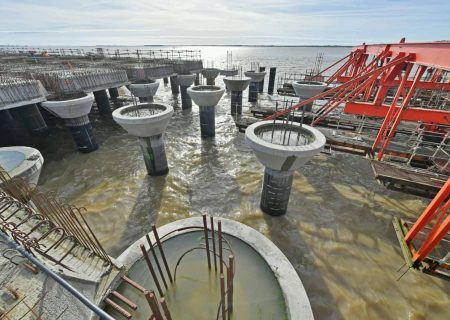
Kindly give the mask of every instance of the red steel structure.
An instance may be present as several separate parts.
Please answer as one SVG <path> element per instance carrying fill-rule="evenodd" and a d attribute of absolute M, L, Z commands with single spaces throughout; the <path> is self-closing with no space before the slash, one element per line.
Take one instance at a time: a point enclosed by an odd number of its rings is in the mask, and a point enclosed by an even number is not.
<path fill-rule="evenodd" d="M 413 267 L 438 276 L 450 279 L 450 239 L 449 235 L 450 227 L 450 215 L 449 211 L 450 207 L 450 177 L 443 187 L 431 202 L 416 222 L 409 229 L 407 223 L 394 217 L 394 224 L 402 249 L 406 261 L 409 267 Z"/>
<path fill-rule="evenodd" d="M 344 105 L 343 112 L 362 116 L 384 118 L 383 122 L 372 147 L 372 152 L 378 152 L 378 159 L 381 160 L 393 136 L 398 125 L 402 121 L 413 121 L 426 123 L 436 126 L 450 124 L 450 111 L 434 106 L 419 107 L 410 105 L 411 99 L 416 99 L 418 95 L 436 92 L 446 93 L 450 91 L 450 78 L 446 76 L 450 69 L 450 42 L 416 43 L 405 43 L 403 38 L 400 43 L 364 45 L 354 47 L 350 54 L 320 72 L 318 76 L 340 64 L 336 71 L 328 78 L 327 83 L 337 85 L 322 93 L 286 109 L 269 116 L 266 120 L 278 118 L 317 100 L 327 98 L 327 102 L 317 111 L 313 125 L 319 124 L 321 120 L 339 107 Z"/>

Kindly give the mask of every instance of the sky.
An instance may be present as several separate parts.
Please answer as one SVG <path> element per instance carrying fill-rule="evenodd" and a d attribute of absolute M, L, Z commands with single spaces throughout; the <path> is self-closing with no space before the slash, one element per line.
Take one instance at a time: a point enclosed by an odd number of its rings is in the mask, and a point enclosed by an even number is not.
<path fill-rule="evenodd" d="M 306 45 L 356 45 L 363 42 L 372 43 L 397 42 L 404 36 L 408 42 L 423 41 L 450 40 L 450 0 L 433 1 L 421 0 L 239 0 L 98 0 L 0 0 L 0 45 L 53 45 L 57 46 L 104 45 Z"/>

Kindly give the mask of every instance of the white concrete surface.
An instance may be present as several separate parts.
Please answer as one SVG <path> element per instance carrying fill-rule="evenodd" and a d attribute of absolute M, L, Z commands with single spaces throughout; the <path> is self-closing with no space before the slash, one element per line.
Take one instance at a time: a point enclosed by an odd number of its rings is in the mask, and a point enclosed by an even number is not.
<path fill-rule="evenodd" d="M 245 74 L 244 75 L 251 78 L 251 82 L 261 82 L 264 78 L 266 74 L 266 71 L 259 72 L 251 71 L 247 71 L 243 73 Z"/>
<path fill-rule="evenodd" d="M 0 148 L 0 166 L 12 177 L 21 177 L 30 184 L 37 185 L 41 171 L 44 162 L 44 158 L 38 150 L 30 147 L 18 146 L 11 147 Z"/>
<path fill-rule="evenodd" d="M 308 99 L 316 95 L 321 93 L 327 88 L 327 84 L 323 82 L 318 82 L 314 81 L 310 82 L 304 81 L 293 81 L 292 85 L 297 96 L 303 99 Z"/>
<path fill-rule="evenodd" d="M 269 142 L 262 139 L 257 135 L 258 130 L 265 126 L 272 127 L 274 122 L 272 119 L 268 121 L 259 121 L 247 127 L 245 134 L 245 141 L 253 150 L 259 161 L 265 166 L 276 170 L 293 171 L 299 169 L 299 168 L 322 150 L 325 144 L 326 140 L 325 136 L 318 130 L 312 127 L 306 125 L 302 125 L 302 129 L 314 136 L 314 140 L 310 143 L 305 145 L 291 146 L 293 145 L 282 145 Z M 283 125 L 283 121 L 277 120 L 275 124 Z M 292 126 L 300 127 L 299 123 L 294 122 Z M 289 163 L 289 168 L 286 170 L 286 164 Z"/>
<path fill-rule="evenodd" d="M 187 91 L 189 95 L 194 102 L 196 104 L 200 107 L 209 107 L 216 106 L 220 100 L 222 96 L 225 91 L 226 90 L 218 86 L 206 85 L 198 85 L 200 86 L 188 87 Z"/>
<path fill-rule="evenodd" d="M 64 119 L 77 118 L 89 114 L 93 104 L 94 98 L 93 94 L 89 94 L 85 96 L 77 99 L 66 100 L 60 101 L 45 101 L 40 105 L 50 112 Z"/>
<path fill-rule="evenodd" d="M 207 79 L 214 79 L 219 75 L 220 71 L 219 69 L 213 68 L 206 68 L 201 71 L 202 76 Z"/>
<path fill-rule="evenodd" d="M 164 132 L 173 114 L 173 107 L 169 105 L 156 103 L 140 103 L 135 106 L 133 105 L 128 105 L 114 110 L 112 114 L 114 120 L 130 134 L 139 137 L 150 137 Z M 138 117 L 125 114 L 137 108 L 142 109 L 160 108 L 164 110 L 160 112 L 152 115 L 143 115 Z"/>
<path fill-rule="evenodd" d="M 179 85 L 184 87 L 188 87 L 193 84 L 196 77 L 196 75 L 190 74 L 187 74 L 183 75 L 177 75 L 177 80 Z"/>
<path fill-rule="evenodd" d="M 134 84 L 130 84 L 130 89 L 131 93 L 137 97 L 151 97 L 155 96 L 157 91 L 159 87 L 159 82 L 154 82 L 154 83 Z"/>
<path fill-rule="evenodd" d="M 227 85 L 229 90 L 234 91 L 244 91 L 248 86 L 251 80 L 251 78 L 249 77 L 225 77 L 224 79 L 224 83 L 226 80 Z"/>

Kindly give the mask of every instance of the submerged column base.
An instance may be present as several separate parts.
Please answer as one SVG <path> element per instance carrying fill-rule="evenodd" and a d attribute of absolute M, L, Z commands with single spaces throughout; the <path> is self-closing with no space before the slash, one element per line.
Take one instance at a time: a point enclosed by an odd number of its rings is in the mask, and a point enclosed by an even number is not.
<path fill-rule="evenodd" d="M 139 102 L 144 103 L 142 102 L 147 102 L 152 103 L 154 100 L 153 96 L 148 96 L 150 97 L 139 97 Z"/>
<path fill-rule="evenodd" d="M 20 114 L 28 130 L 34 133 L 42 133 L 47 131 L 48 129 L 47 125 L 37 105 L 35 104 L 31 104 L 22 107 L 18 109 L 19 114 Z"/>
<path fill-rule="evenodd" d="M 172 94 L 175 96 L 179 94 L 179 87 L 177 79 L 177 76 L 170 76 L 170 82 Z"/>
<path fill-rule="evenodd" d="M 83 153 L 88 153 L 94 151 L 98 149 L 98 145 L 96 141 L 95 137 L 93 133 L 93 128 L 87 114 L 78 118 L 64 119 L 66 125 L 69 129 L 71 133 L 79 151 Z"/>
<path fill-rule="evenodd" d="M 207 82 L 206 80 L 207 85 L 215 85 L 215 79 L 214 78 L 210 78 L 208 79 L 207 77 Z"/>
<path fill-rule="evenodd" d="M 251 102 L 257 102 L 258 98 L 259 83 L 255 82 L 250 82 L 249 87 L 249 92 L 248 101 Z"/>
<path fill-rule="evenodd" d="M 119 96 L 118 88 L 110 88 L 108 89 L 110 96 L 110 98 L 113 99 L 117 99 Z"/>
<path fill-rule="evenodd" d="M 206 138 L 215 136 L 215 106 L 208 106 L 204 107 L 200 107 L 200 122 L 201 136 L 202 138 Z"/>
<path fill-rule="evenodd" d="M 199 73 L 196 73 L 196 77 L 194 81 L 194 85 L 200 85 L 200 78 Z"/>
<path fill-rule="evenodd" d="M 167 77 L 165 77 L 163 78 L 163 82 L 166 86 L 167 85 L 169 81 Z"/>
<path fill-rule="evenodd" d="M 183 110 L 192 108 L 192 102 L 191 98 L 188 94 L 187 91 L 188 87 L 182 86 L 180 86 L 181 96 L 182 108 Z"/>
<path fill-rule="evenodd" d="M 238 114 L 242 114 L 242 91 L 231 91 L 231 114 L 233 115 Z"/>
<path fill-rule="evenodd" d="M 95 101 L 96 101 L 97 108 L 101 114 L 111 114 L 112 112 L 109 100 L 107 95 L 106 90 L 100 90 L 94 92 Z"/>
<path fill-rule="evenodd" d="M 164 135 L 160 134 L 155 136 L 149 137 L 139 137 L 139 140 L 144 159 L 148 174 L 152 176 L 159 176 L 167 174 L 169 170 L 165 150 L 163 136 Z"/>
<path fill-rule="evenodd" d="M 283 171 L 272 169 L 267 167 L 265 168 L 263 185 L 261 197 L 260 207 L 262 211 L 272 216 L 277 216 L 284 215 L 287 211 L 293 180 L 293 171 Z"/>

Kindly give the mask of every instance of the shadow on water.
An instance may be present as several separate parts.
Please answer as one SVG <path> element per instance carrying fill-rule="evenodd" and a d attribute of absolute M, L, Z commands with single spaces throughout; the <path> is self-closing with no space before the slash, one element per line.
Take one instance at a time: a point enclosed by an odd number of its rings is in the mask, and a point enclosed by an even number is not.
<path fill-rule="evenodd" d="M 124 231 L 121 236 L 110 249 L 109 251 L 112 256 L 117 256 L 121 253 L 132 243 L 133 243 L 145 234 L 151 231 L 151 225 L 156 222 L 161 205 L 162 196 L 162 192 L 166 185 L 167 180 L 167 176 L 161 176 L 155 177 L 147 176 L 142 182 L 136 200 L 126 221 L 123 221 L 124 227 Z"/>

